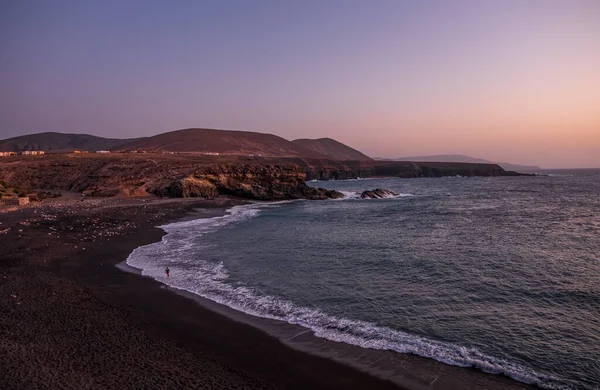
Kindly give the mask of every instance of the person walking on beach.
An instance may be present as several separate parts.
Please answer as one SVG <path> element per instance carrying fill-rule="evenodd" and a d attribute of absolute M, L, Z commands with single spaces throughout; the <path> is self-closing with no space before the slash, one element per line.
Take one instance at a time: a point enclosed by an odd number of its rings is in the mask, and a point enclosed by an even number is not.
<path fill-rule="evenodd" d="M 165 269 L 165 272 L 167 276 L 167 278 L 170 278 L 170 270 L 167 266 Z"/>

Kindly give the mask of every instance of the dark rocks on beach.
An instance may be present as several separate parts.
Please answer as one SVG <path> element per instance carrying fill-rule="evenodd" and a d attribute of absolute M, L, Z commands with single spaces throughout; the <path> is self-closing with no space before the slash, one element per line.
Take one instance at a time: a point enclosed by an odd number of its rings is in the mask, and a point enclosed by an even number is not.
<path fill-rule="evenodd" d="M 377 188 L 373 190 L 368 190 L 361 193 L 360 196 L 361 199 L 369 199 L 386 198 L 394 196 L 397 196 L 398 194 L 390 190 L 379 188 Z"/>

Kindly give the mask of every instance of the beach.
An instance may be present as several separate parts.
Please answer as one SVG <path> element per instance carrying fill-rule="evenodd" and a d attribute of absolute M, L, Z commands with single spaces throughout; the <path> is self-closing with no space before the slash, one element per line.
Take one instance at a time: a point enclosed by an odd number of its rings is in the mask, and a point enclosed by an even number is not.
<path fill-rule="evenodd" d="M 85 389 L 94 388 L 391 388 L 395 386 L 334 362 L 295 351 L 259 330 L 203 308 L 193 301 L 167 291 L 157 282 L 118 269 L 115 264 L 123 261 L 134 248 L 160 239 L 163 233 L 156 225 L 180 217 L 196 207 L 213 209 L 231 206 L 237 201 L 139 201 L 109 199 L 101 201 L 89 200 L 61 205 L 31 207 L 0 214 L 2 237 L 2 267 L 0 303 L 3 314 L 0 321 L 0 387 L 4 389 L 61 388 Z"/>
<path fill-rule="evenodd" d="M 0 286 L 0 389 L 59 388 L 87 389 L 132 388 L 310 388 L 377 389 L 523 388 L 527 386 L 504 377 L 446 365 L 420 357 L 364 349 L 315 338 L 308 332 L 296 332 L 298 337 L 277 337 L 276 332 L 267 333 L 263 329 L 284 329 L 281 334 L 289 334 L 290 328 L 285 324 L 269 323 L 237 314 L 231 310 L 178 293 L 156 281 L 118 267 L 135 248 L 160 240 L 165 233 L 156 226 L 179 219 L 217 216 L 232 206 L 242 204 L 242 200 L 221 197 L 211 201 L 192 199 L 120 198 L 76 200 L 61 200 L 0 212 L 1 273 Z"/>

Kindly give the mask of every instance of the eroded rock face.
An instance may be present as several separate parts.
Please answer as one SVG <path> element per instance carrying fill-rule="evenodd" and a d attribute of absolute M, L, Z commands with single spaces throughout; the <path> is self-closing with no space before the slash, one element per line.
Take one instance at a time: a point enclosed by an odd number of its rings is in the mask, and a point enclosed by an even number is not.
<path fill-rule="evenodd" d="M 303 181 L 293 181 L 277 179 L 273 180 L 268 176 L 259 175 L 243 178 L 223 174 L 216 176 L 212 175 L 196 177 L 190 176 L 179 180 L 169 181 L 162 180 L 160 184 L 150 189 L 150 192 L 158 196 L 167 197 L 203 197 L 211 200 L 220 194 L 228 194 L 248 198 L 263 200 L 305 199 L 318 200 L 337 198 L 343 198 L 343 194 L 337 191 L 307 186 Z"/>
<path fill-rule="evenodd" d="M 323 199 L 344 197 L 340 192 L 306 186 L 306 175 L 298 165 L 276 161 L 268 162 L 245 160 L 238 158 L 202 158 L 191 156 L 173 156 L 153 155 L 141 156 L 124 154 L 111 156 L 85 156 L 71 157 L 63 155 L 53 156 L 34 160 L 23 159 L 7 164 L 0 163 L 0 179 L 13 183 L 18 183 L 24 188 L 85 192 L 91 196 L 143 196 L 154 195 L 162 197 L 200 197 L 211 199 L 221 194 L 264 200 L 311 199 Z"/>
<path fill-rule="evenodd" d="M 368 190 L 363 192 L 360 194 L 360 198 L 365 199 L 390 198 L 389 197 L 397 196 L 398 194 L 390 190 L 378 188 L 377 188 L 373 190 Z"/>
<path fill-rule="evenodd" d="M 150 192 L 158 196 L 165 197 L 181 197 L 185 198 L 192 197 L 201 197 L 207 199 L 212 199 L 218 196 L 218 191 L 216 186 L 212 183 L 206 180 L 196 178 L 192 176 L 189 176 L 178 180 L 171 181 L 167 180 L 162 180 L 160 185 L 157 186 L 150 189 Z"/>
<path fill-rule="evenodd" d="M 422 177 L 465 176 L 504 176 L 508 173 L 497 164 L 474 163 L 431 162 L 389 161 L 346 161 L 320 160 L 308 158 L 284 158 L 283 160 L 298 164 L 307 174 L 307 180 L 338 180 L 374 177 L 394 177 L 411 178 Z"/>

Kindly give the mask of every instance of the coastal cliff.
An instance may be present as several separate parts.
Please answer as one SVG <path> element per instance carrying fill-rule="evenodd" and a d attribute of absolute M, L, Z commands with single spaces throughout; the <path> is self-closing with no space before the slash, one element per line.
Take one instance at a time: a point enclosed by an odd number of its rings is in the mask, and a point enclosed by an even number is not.
<path fill-rule="evenodd" d="M 299 165 L 305 172 L 308 180 L 341 180 L 358 178 L 383 177 L 415 178 L 420 177 L 467 176 L 507 176 L 515 173 L 506 171 L 497 164 L 478 163 L 432 162 L 377 161 L 345 161 L 323 160 L 304 158 L 285 158 L 284 160 Z"/>
<path fill-rule="evenodd" d="M 106 156 L 96 155 L 61 155 L 27 158 L 13 158 L 0 163 L 0 179 L 24 189 L 35 190 L 58 190 L 80 192 L 92 196 L 139 196 L 154 195 L 162 197 L 199 197 L 211 199 L 221 194 L 233 195 L 251 199 L 270 200 L 299 199 L 323 199 L 344 197 L 341 193 L 320 188 L 314 188 L 305 184 L 306 175 L 299 166 L 288 162 L 217 158 L 187 156 L 114 154 Z"/>
<path fill-rule="evenodd" d="M 212 199 L 221 194 L 260 200 L 311 199 L 343 198 L 340 192 L 307 186 L 306 180 L 338 180 L 374 177 L 398 177 L 405 178 L 455 176 L 503 176 L 520 174 L 506 171 L 496 164 L 371 161 L 342 161 L 302 158 L 282 158 L 276 159 L 233 156 L 212 156 L 185 154 L 143 153 L 116 153 L 112 154 L 72 154 L 37 156 L 21 156 L 5 158 L 0 162 L 0 179 L 22 190 L 54 190 L 80 192 L 92 196 L 121 196 L 198 197 Z"/>

